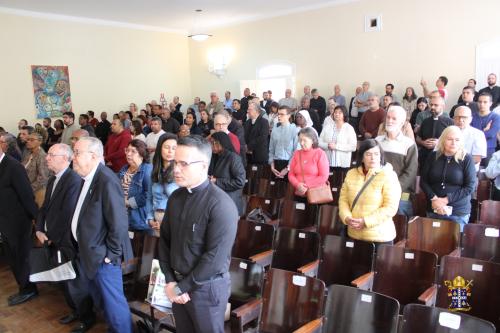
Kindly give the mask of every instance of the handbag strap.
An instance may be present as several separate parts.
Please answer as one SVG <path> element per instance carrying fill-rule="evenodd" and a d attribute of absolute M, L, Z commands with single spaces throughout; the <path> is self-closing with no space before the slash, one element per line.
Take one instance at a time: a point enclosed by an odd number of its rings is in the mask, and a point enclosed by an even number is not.
<path fill-rule="evenodd" d="M 372 181 L 375 178 L 376 174 L 374 174 L 366 181 L 360 190 L 357 194 L 351 206 L 351 212 L 352 212 L 354 208 L 357 203 L 359 198 L 364 191 L 367 187 Z"/>
<path fill-rule="evenodd" d="M 303 151 L 299 150 L 299 162 L 301 167 L 301 171 L 302 179 L 303 183 L 306 184 L 305 181 L 304 171 L 303 167 L 302 158 L 302 152 Z"/>

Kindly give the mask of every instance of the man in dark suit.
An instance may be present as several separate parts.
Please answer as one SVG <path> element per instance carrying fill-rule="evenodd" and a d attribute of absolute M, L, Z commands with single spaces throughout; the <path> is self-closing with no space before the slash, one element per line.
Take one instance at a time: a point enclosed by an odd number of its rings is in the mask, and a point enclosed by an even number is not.
<path fill-rule="evenodd" d="M 81 294 L 86 298 L 86 290 L 90 292 L 95 303 L 104 310 L 104 315 L 109 327 L 110 332 L 128 333 L 132 332 L 130 311 L 123 292 L 123 286 L 121 266 L 122 259 L 128 261 L 131 257 L 132 251 L 130 241 L 128 237 L 128 220 L 123 191 L 119 180 L 113 172 L 102 164 L 103 156 L 103 144 L 96 138 L 89 137 L 80 139 L 75 145 L 74 152 L 73 167 L 76 173 L 82 177 L 84 181 L 77 201 L 71 223 L 71 235 L 78 245 L 78 253 L 76 261 L 77 268 L 80 274 L 81 284 L 89 286 Z M 77 290 L 69 290 L 74 300 L 77 305 L 82 301 Z M 89 328 L 82 322 L 80 329 L 72 332 L 85 332 Z"/>
<path fill-rule="evenodd" d="M 73 153 L 70 147 L 65 144 L 55 144 L 49 150 L 46 158 L 48 168 L 55 174 L 49 178 L 44 201 L 38 213 L 35 229 L 38 240 L 42 243 L 48 241 L 51 247 L 60 251 L 64 261 L 74 259 L 76 254 L 76 250 L 71 238 L 71 221 L 73 213 L 78 197 L 82 179 L 69 167 L 71 162 Z M 73 312 L 59 320 L 61 324 L 68 324 L 77 319 L 79 313 L 69 293 L 68 283 L 78 283 L 79 276 L 73 281 L 67 281 L 64 285 L 64 293 L 66 302 Z M 89 327 L 95 320 L 91 312 L 91 318 L 85 318 L 81 313 L 80 320 L 88 323 Z"/>
<path fill-rule="evenodd" d="M 2 150 L 4 145 L 0 145 L 0 231 L 6 257 L 19 287 L 19 292 L 13 295 L 8 298 L 8 304 L 11 306 L 23 303 L 33 298 L 38 294 L 36 285 L 29 281 L 30 270 L 29 267 L 29 253 L 32 246 L 32 242 L 31 238 L 32 232 L 32 222 L 35 218 L 37 214 L 37 207 L 34 200 L 34 197 L 26 171 L 22 165 Z M 0 140 L 4 140 L 4 136 L 0 136 Z"/>
<path fill-rule="evenodd" d="M 244 123 L 245 139 L 247 146 L 248 162 L 252 164 L 268 164 L 269 123 L 268 120 L 264 119 L 260 112 L 260 107 L 258 103 L 250 102 L 248 108 L 248 120 Z"/>

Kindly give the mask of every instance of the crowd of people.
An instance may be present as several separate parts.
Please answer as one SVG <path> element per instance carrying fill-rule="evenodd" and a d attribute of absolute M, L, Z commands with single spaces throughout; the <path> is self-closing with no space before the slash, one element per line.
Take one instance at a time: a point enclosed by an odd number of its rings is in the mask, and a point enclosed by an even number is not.
<path fill-rule="evenodd" d="M 363 82 L 349 102 L 336 84 L 333 96 L 326 99 L 317 90 L 305 85 L 301 99 L 294 98 L 290 89 L 285 90 L 285 99 L 273 100 L 271 91 L 265 91 L 260 99 L 246 87 L 242 99 L 232 99 L 228 90 L 221 101 L 216 92 L 211 92 L 209 104 L 196 97 L 192 105 L 184 108 L 177 96 L 169 104 L 152 101 L 140 109 L 132 102 L 127 110 L 113 114 L 111 123 L 103 111 L 96 120 L 93 110 L 79 115 L 77 125 L 74 112 L 65 112 L 61 120 L 43 119 L 43 123 L 30 126 L 24 118 L 18 122 L 18 133 L 7 133 L 0 127 L 0 234 L 20 291 L 7 300 L 12 307 L 37 296 L 37 286 L 29 281 L 29 256 L 32 226 L 40 243 L 49 242 L 62 251 L 65 258 L 74 261 L 78 277 L 65 283 L 65 297 L 71 313 L 61 319 L 61 323 L 80 322 L 71 332 L 85 332 L 95 324 L 94 305 L 102 309 L 112 332 L 131 332 L 131 317 L 123 291 L 120 264 L 131 256 L 129 230 L 160 235 L 160 263 L 167 281 L 167 294 L 172 301 L 177 323 L 186 332 L 199 331 L 199 325 L 212 325 L 211 330 L 218 333 L 227 298 L 228 268 L 238 217 L 244 215 L 243 191 L 246 165 L 269 165 L 273 179 L 289 183 L 295 189 L 295 200 L 305 202 L 308 191 L 326 183 L 330 175 L 337 174 L 343 180 L 338 204 L 340 217 L 350 238 L 381 244 L 391 244 L 397 234 L 391 218 L 397 213 L 413 217 L 412 201 L 418 184 L 428 199 L 427 216 L 458 222 L 462 231 L 471 214 L 471 199 L 476 187 L 478 171 L 483 168 L 487 177 L 495 180 L 493 199 L 500 200 L 500 152 L 496 152 L 500 138 L 500 88 L 496 84 L 496 74 L 489 74 L 487 88 L 475 91 L 476 80 L 469 80 L 457 102 L 445 113 L 449 105 L 446 76 L 438 77 L 434 91 L 422 80 L 422 96 L 409 86 L 400 100 L 394 93 L 394 85 L 389 82 L 381 96 L 371 92 L 369 82 Z M 209 312 L 200 313 L 206 291 L 206 280 L 219 290 Z"/>

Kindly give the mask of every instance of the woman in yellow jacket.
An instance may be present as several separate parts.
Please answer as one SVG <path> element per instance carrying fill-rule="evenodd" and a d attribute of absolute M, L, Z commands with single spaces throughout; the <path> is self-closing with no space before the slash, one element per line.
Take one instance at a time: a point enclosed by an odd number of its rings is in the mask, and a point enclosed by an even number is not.
<path fill-rule="evenodd" d="M 384 162 L 384 152 L 376 140 L 370 139 L 362 142 L 358 152 L 357 163 L 358 167 L 350 170 L 347 174 L 342 187 L 339 200 L 339 214 L 342 222 L 348 226 L 348 236 L 354 239 L 375 243 L 379 245 L 383 243 L 391 244 L 396 235 L 395 227 L 392 218 L 397 212 L 401 193 L 401 189 L 397 175 L 390 164 Z M 365 185 L 364 189 L 359 196 L 353 208 L 354 200 Z"/>

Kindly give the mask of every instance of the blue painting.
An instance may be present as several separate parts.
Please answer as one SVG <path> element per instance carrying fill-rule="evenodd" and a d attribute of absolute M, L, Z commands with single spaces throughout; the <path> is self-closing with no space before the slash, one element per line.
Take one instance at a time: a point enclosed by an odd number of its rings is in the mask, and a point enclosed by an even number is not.
<path fill-rule="evenodd" d="M 31 67 L 33 82 L 34 95 L 37 119 L 48 117 L 61 117 L 64 112 L 72 111 L 68 66 L 43 66 L 33 65 Z"/>

